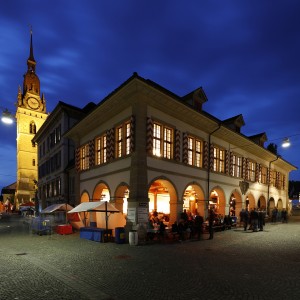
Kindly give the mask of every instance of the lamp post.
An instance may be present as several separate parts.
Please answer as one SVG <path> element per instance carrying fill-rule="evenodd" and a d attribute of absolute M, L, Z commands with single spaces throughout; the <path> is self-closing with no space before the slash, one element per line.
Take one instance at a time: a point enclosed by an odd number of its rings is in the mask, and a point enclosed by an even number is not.
<path fill-rule="evenodd" d="M 4 109 L 3 110 L 1 118 L 1 121 L 5 124 L 11 125 L 14 121 L 14 119 L 13 115 L 9 112 L 7 108 L 0 107 L 2 108 L 0 109 Z"/>

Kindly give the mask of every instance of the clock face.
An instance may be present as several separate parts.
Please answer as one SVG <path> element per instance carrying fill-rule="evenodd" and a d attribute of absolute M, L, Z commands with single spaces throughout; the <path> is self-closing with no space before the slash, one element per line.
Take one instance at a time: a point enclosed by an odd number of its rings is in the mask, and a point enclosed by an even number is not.
<path fill-rule="evenodd" d="M 40 104 L 38 100 L 34 98 L 28 98 L 27 103 L 30 108 L 35 110 L 39 108 Z"/>

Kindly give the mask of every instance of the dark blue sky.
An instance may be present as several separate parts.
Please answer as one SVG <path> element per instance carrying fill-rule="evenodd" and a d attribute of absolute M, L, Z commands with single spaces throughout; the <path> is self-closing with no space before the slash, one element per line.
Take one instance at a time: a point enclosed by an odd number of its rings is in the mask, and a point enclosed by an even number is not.
<path fill-rule="evenodd" d="M 300 166 L 300 59 L 300 1 L 292 0 L 278 1 L 244 0 L 168 1 L 156 0 L 148 1 L 134 0 L 112 1 L 90 0 L 69 0 L 33 1 L 12 0 L 0 2 L 0 106 L 14 111 L 18 88 L 23 82 L 23 75 L 27 69 L 26 62 L 29 55 L 30 23 L 33 28 L 34 57 L 37 63 L 36 71 L 41 81 L 41 91 L 46 95 L 47 111 L 51 112 L 59 100 L 81 107 L 91 101 L 97 103 L 122 83 L 136 71 L 141 76 L 154 81 L 180 96 L 202 86 L 207 94 L 208 100 L 203 109 L 222 120 L 239 114 L 243 115 L 246 124 L 242 129 L 242 134 L 249 135 L 266 132 L 269 142 L 277 143 L 280 155 L 295 166 Z M 0 188 L 15 181 L 16 169 L 15 126 L 9 128 L 0 123 L 1 146 L 0 151 L 2 166 L 0 170 Z M 283 150 L 279 146 L 280 140 L 287 136 L 291 137 L 292 147 Z M 300 171 L 292 171 L 291 179 L 300 181 Z"/>

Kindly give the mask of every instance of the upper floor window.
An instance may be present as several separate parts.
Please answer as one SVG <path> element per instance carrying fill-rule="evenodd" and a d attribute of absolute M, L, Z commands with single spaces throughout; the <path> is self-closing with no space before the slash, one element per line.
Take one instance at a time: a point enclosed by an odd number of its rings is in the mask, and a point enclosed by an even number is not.
<path fill-rule="evenodd" d="M 276 176 L 277 172 L 274 170 L 269 170 L 270 174 L 270 178 L 269 183 L 271 185 L 276 186 Z"/>
<path fill-rule="evenodd" d="M 49 150 L 54 147 L 54 146 L 60 142 L 61 138 L 61 125 L 59 125 L 51 132 L 47 139 L 47 150 Z"/>
<path fill-rule="evenodd" d="M 202 141 L 193 137 L 188 137 L 188 164 L 191 165 L 198 167 L 202 167 L 203 154 L 202 151 Z"/>
<path fill-rule="evenodd" d="M 170 128 L 157 123 L 154 123 L 153 132 L 153 155 L 166 158 L 168 159 L 172 159 L 173 157 L 173 143 L 174 138 L 173 129 Z"/>
<path fill-rule="evenodd" d="M 106 135 L 102 135 L 102 136 L 96 138 L 96 143 L 95 147 L 96 155 L 96 164 L 99 165 L 105 163 L 106 163 L 107 159 L 107 139 Z"/>
<path fill-rule="evenodd" d="M 255 182 L 256 165 L 256 163 L 252 161 L 249 161 L 248 164 L 247 176 L 248 180 L 253 181 L 251 182 Z"/>
<path fill-rule="evenodd" d="M 116 157 L 119 157 L 117 158 L 130 154 L 131 131 L 131 129 L 130 121 L 129 121 L 121 125 L 116 128 Z"/>
<path fill-rule="evenodd" d="M 278 173 L 277 188 L 280 189 L 284 189 L 284 180 L 285 178 L 283 174 L 282 173 Z"/>
<path fill-rule="evenodd" d="M 225 172 L 225 151 L 222 149 L 215 146 L 213 148 L 213 171 L 223 173 Z"/>
<path fill-rule="evenodd" d="M 30 134 L 36 134 L 36 126 L 34 122 L 31 122 L 29 126 L 29 130 Z"/>
<path fill-rule="evenodd" d="M 267 167 L 263 166 L 262 166 L 259 173 L 259 182 L 264 183 L 262 184 L 267 184 Z"/>
<path fill-rule="evenodd" d="M 80 149 L 80 170 L 85 170 L 89 168 L 89 145 L 87 144 L 83 146 Z"/>
<path fill-rule="evenodd" d="M 232 176 L 237 177 L 242 177 L 242 159 L 241 157 L 234 154 L 232 157 Z"/>
<path fill-rule="evenodd" d="M 61 194 L 61 178 L 59 177 L 55 179 L 52 183 L 53 192 L 53 196 L 57 196 Z"/>

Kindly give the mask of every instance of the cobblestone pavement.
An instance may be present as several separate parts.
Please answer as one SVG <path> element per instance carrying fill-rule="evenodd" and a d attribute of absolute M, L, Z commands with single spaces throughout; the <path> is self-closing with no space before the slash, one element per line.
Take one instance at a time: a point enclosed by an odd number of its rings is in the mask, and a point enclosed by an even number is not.
<path fill-rule="evenodd" d="M 179 299 L 300 299 L 300 217 L 293 216 L 287 224 L 267 224 L 263 232 L 244 231 L 240 228 L 215 233 L 214 240 L 206 240 L 208 236 L 204 234 L 204 240 L 167 243 L 156 243 L 137 246 L 130 246 L 129 244 L 99 243 L 79 238 L 79 232 L 71 235 L 59 235 L 55 234 L 40 236 L 32 233 L 23 218 L 0 219 L 0 300 L 54 299 L 77 300 L 88 299 L 154 299 L 158 300 Z"/>

